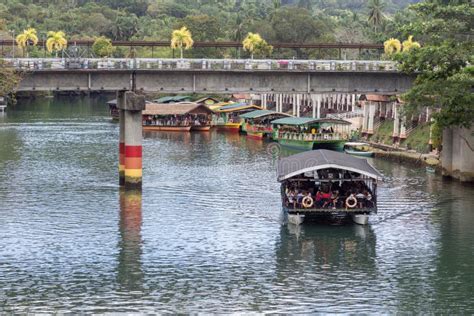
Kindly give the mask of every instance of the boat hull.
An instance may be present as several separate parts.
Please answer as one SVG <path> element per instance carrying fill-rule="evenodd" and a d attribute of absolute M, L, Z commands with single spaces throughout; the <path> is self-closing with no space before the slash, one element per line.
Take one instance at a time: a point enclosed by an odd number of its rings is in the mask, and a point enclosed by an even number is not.
<path fill-rule="evenodd" d="M 264 133 L 260 132 L 247 132 L 247 136 L 248 138 L 257 139 L 263 139 L 264 137 Z"/>
<path fill-rule="evenodd" d="M 278 143 L 282 146 L 289 148 L 301 150 L 312 150 L 313 146 L 313 141 L 294 140 L 288 139 L 278 139 Z"/>
<path fill-rule="evenodd" d="M 211 126 L 209 125 L 205 126 L 193 126 L 191 127 L 191 131 L 209 131 L 211 128 Z"/>
<path fill-rule="evenodd" d="M 240 132 L 241 123 L 227 123 L 223 125 L 216 125 L 217 129 L 221 131 L 236 132 Z"/>
<path fill-rule="evenodd" d="M 146 131 L 165 131 L 184 132 L 188 132 L 191 130 L 191 126 L 150 126 L 146 125 L 148 126 L 143 126 L 143 130 Z"/>
<path fill-rule="evenodd" d="M 345 149 L 344 152 L 351 155 L 363 157 L 373 157 L 374 155 L 374 153 L 372 152 L 370 152 L 356 151 Z"/>

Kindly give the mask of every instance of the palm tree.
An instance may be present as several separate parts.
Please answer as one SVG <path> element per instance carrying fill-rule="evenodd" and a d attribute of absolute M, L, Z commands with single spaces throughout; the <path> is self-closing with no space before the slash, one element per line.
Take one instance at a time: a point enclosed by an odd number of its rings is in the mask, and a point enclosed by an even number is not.
<path fill-rule="evenodd" d="M 399 40 L 394 38 L 390 38 L 390 39 L 384 42 L 384 50 L 387 55 L 391 55 L 395 53 L 397 53 L 401 51 L 401 44 Z"/>
<path fill-rule="evenodd" d="M 28 55 L 27 46 L 31 45 L 35 46 L 38 42 L 37 32 L 36 29 L 32 28 L 28 28 L 18 35 L 16 38 L 17 45 L 23 50 L 23 54 L 24 56 L 26 51 L 26 57 L 28 57 Z"/>
<path fill-rule="evenodd" d="M 259 34 L 250 32 L 247 36 L 242 42 L 244 50 L 249 51 L 251 54 L 251 59 L 253 59 L 256 48 L 261 44 L 263 40 Z"/>
<path fill-rule="evenodd" d="M 61 31 L 56 32 L 52 31 L 51 31 L 47 33 L 48 37 L 47 41 L 46 42 L 46 47 L 48 51 L 48 52 L 52 53 L 54 51 L 57 58 L 58 51 L 60 51 L 66 48 L 67 46 L 67 41 L 65 38 L 65 33 Z"/>
<path fill-rule="evenodd" d="M 377 27 L 381 25 L 385 17 L 382 11 L 385 7 L 385 3 L 381 0 L 370 0 L 368 6 L 369 11 L 368 14 L 368 22 L 374 26 L 374 31 L 377 32 Z"/>
<path fill-rule="evenodd" d="M 413 42 L 413 37 L 414 36 L 410 35 L 407 40 L 403 41 L 402 45 L 403 47 L 403 52 L 407 52 L 411 50 L 411 49 L 420 48 L 421 46 L 418 42 L 414 41 Z"/>
<path fill-rule="evenodd" d="M 174 30 L 172 33 L 171 46 L 171 48 L 179 48 L 180 50 L 181 60 L 183 57 L 183 45 L 186 50 L 191 48 L 192 47 L 194 42 L 192 38 L 191 33 L 184 25 L 182 28 L 178 30 Z"/>

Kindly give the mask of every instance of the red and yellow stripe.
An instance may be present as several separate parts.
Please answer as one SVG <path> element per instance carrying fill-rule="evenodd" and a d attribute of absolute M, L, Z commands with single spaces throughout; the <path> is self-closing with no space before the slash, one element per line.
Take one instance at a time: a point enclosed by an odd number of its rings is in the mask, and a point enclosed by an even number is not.
<path fill-rule="evenodd" d="M 125 176 L 125 181 L 127 185 L 133 185 L 140 186 L 142 181 L 142 145 L 131 146 L 125 145 L 124 166 L 125 170 L 124 174 Z"/>

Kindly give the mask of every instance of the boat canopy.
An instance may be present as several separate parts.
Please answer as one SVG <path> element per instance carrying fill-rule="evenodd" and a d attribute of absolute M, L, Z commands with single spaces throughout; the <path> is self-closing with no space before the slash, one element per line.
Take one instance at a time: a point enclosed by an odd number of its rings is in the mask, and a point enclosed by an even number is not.
<path fill-rule="evenodd" d="M 313 172 L 318 170 L 331 168 L 347 170 L 353 172 L 361 174 L 373 179 L 378 180 L 382 180 L 382 175 L 364 159 L 354 157 L 347 154 L 328 150 L 322 149 L 304 152 L 280 159 L 277 169 L 278 181 L 281 182 L 287 179 L 309 172 Z"/>
<path fill-rule="evenodd" d="M 287 118 L 282 118 L 275 120 L 271 122 L 272 124 L 285 125 L 292 125 L 299 126 L 303 125 L 322 124 L 322 123 L 338 125 L 350 125 L 351 123 L 347 121 L 339 119 L 326 118 L 314 119 L 316 118 L 298 117 L 285 117 Z"/>
<path fill-rule="evenodd" d="M 244 103 L 234 103 L 227 105 L 218 108 L 214 111 L 221 113 L 225 113 L 238 111 L 250 109 L 261 110 L 261 107 L 255 105 Z"/>
<path fill-rule="evenodd" d="M 153 102 L 158 103 L 175 103 L 192 100 L 190 96 L 166 96 L 158 99 L 153 100 Z"/>
<path fill-rule="evenodd" d="M 184 103 L 164 104 L 160 104 L 154 103 L 146 104 L 146 109 L 141 113 L 144 115 L 175 115 L 198 114 L 204 114 L 206 115 L 214 113 L 207 106 L 194 103 L 182 102 Z"/>
<path fill-rule="evenodd" d="M 113 99 L 109 101 L 106 103 L 110 106 L 116 106 L 117 104 L 117 99 Z"/>
<path fill-rule="evenodd" d="M 360 142 L 347 142 L 343 145 L 346 146 L 369 146 L 369 144 L 368 143 Z"/>
<path fill-rule="evenodd" d="M 240 115 L 240 117 L 246 119 L 250 119 L 261 118 L 266 116 L 275 115 L 287 116 L 290 117 L 291 115 L 284 113 L 277 112 L 269 110 L 257 110 L 249 112 L 248 112 L 244 114 Z"/>

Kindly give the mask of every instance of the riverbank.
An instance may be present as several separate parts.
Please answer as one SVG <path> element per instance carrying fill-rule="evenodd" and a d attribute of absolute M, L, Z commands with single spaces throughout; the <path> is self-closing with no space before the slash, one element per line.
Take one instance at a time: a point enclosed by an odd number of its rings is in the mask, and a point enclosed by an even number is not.
<path fill-rule="evenodd" d="M 439 156 L 435 154 L 431 153 L 426 154 L 417 152 L 413 150 L 408 150 L 401 148 L 396 148 L 398 147 L 373 142 L 369 142 L 371 149 L 374 153 L 375 157 L 389 160 L 393 162 L 418 166 L 423 166 L 428 167 L 433 169 L 441 174 L 441 164 Z"/>

